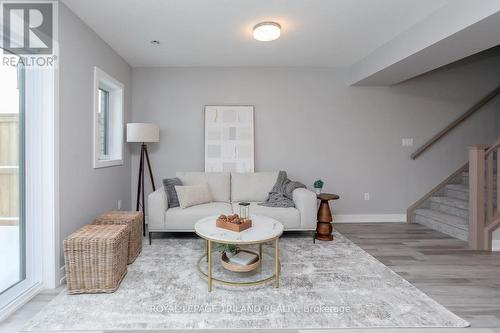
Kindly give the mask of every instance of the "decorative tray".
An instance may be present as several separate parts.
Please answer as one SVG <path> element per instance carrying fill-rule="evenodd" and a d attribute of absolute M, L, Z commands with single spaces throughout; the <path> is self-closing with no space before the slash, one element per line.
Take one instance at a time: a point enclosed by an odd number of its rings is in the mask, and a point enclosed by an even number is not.
<path fill-rule="evenodd" d="M 237 232 L 240 232 L 250 228 L 252 225 L 252 220 L 250 219 L 244 219 L 240 218 L 237 214 L 232 214 L 234 215 L 221 215 L 217 218 L 216 223 L 216 227 L 217 227 Z"/>

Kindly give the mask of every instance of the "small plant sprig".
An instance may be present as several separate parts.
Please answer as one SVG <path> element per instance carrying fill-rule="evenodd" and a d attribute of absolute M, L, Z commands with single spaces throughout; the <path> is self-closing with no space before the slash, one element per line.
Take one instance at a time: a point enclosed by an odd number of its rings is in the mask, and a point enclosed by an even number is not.
<path fill-rule="evenodd" d="M 230 244 L 217 244 L 216 247 L 217 250 L 222 253 L 226 253 L 237 254 L 240 249 L 236 245 Z"/>
<path fill-rule="evenodd" d="M 319 179 L 315 181 L 314 184 L 314 188 L 323 188 L 324 182 L 320 179 Z"/>

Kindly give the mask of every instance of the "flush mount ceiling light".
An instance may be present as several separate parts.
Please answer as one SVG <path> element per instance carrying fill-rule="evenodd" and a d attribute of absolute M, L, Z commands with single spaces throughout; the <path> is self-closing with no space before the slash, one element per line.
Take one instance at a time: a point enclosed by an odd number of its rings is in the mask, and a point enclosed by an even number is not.
<path fill-rule="evenodd" d="M 274 22 L 263 22 L 254 26 L 253 31 L 253 36 L 256 40 L 261 41 L 271 41 L 275 40 L 280 37 L 281 26 L 278 23 Z"/>
<path fill-rule="evenodd" d="M 151 40 L 150 43 L 151 45 L 156 46 L 160 45 L 160 41 L 158 40 Z"/>

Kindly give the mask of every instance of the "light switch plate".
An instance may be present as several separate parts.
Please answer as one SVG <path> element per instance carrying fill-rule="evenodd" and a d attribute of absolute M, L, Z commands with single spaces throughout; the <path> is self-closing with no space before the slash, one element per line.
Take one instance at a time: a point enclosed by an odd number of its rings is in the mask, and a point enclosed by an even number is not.
<path fill-rule="evenodd" d="M 369 192 L 365 192 L 364 195 L 364 200 L 366 201 L 370 200 L 370 193 Z"/>

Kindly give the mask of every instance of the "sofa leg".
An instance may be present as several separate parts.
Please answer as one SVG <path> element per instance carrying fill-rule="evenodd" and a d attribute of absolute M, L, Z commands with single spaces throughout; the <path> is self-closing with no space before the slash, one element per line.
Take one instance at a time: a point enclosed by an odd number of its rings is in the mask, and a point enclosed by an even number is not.
<path fill-rule="evenodd" d="M 152 232 L 149 232 L 149 245 L 151 245 L 152 241 Z"/>

